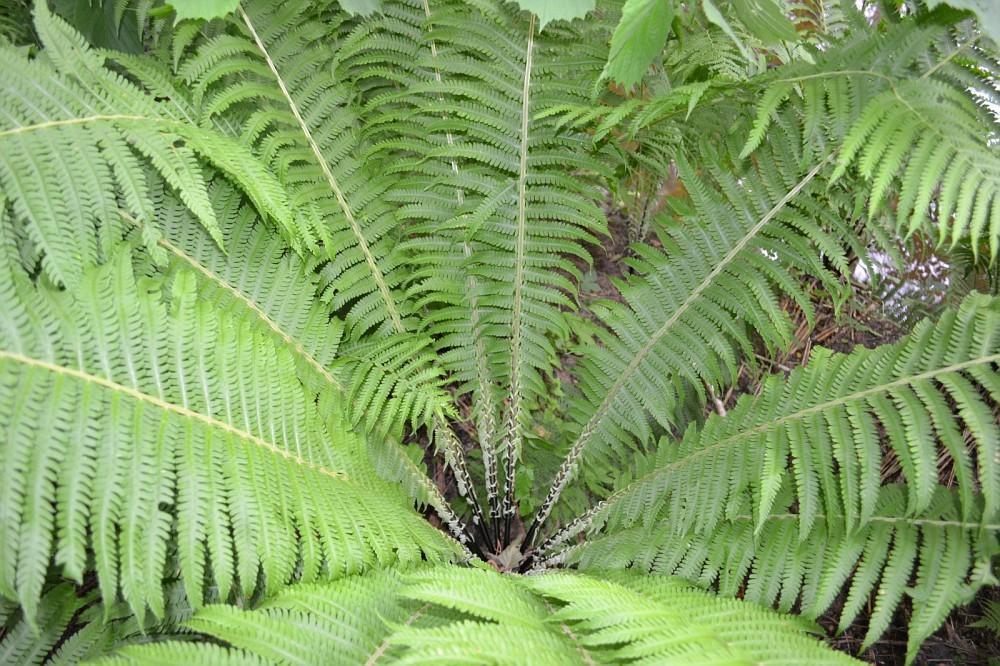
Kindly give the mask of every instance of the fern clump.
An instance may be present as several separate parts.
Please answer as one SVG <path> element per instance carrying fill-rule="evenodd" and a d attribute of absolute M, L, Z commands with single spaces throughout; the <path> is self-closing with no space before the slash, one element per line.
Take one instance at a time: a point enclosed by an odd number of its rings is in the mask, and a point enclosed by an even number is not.
<path fill-rule="evenodd" d="M 1000 506 L 1000 304 L 994 288 L 1000 221 L 993 97 L 999 58 L 988 15 L 924 6 L 867 15 L 852 3 L 754 1 L 559 3 L 430 0 L 174 3 L 106 1 L 87 27 L 40 1 L 0 3 L 0 508 L 0 656 L 11 663 L 837 663 L 856 659 L 824 642 L 825 626 L 865 626 L 864 649 L 905 616 L 909 662 L 954 608 L 996 583 Z M 791 369 L 774 361 L 816 327 L 822 312 L 849 312 L 875 259 L 936 240 L 941 257 L 956 247 L 987 275 L 889 345 L 835 351 L 813 346 Z M 626 224 L 631 244 L 622 256 L 607 258 L 608 207 L 620 199 L 645 202 Z M 598 260 L 621 269 L 597 299 L 581 293 Z"/>

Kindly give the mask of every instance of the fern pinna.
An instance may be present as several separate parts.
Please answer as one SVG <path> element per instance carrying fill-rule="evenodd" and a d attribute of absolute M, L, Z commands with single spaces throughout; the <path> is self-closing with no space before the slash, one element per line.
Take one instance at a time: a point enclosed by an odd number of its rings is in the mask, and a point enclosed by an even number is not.
<path fill-rule="evenodd" d="M 104 661 L 110 663 L 847 663 L 855 658 L 823 642 L 825 630 L 864 626 L 863 650 L 906 616 L 908 662 L 953 609 L 994 584 L 1000 525 L 1000 300 L 986 292 L 960 295 L 892 344 L 837 352 L 813 347 L 806 362 L 746 389 L 741 376 L 788 349 L 828 300 L 838 310 L 857 298 L 857 267 L 915 237 L 958 248 L 994 271 L 1000 232 L 993 97 L 998 58 L 991 16 L 920 5 L 884 17 L 846 3 L 750 1 L 561 3 L 432 0 L 176 3 L 106 1 L 104 45 L 126 28 L 141 35 L 141 48 L 98 49 L 62 5 L 0 2 L 0 216 L 0 659 L 5 663 Z M 583 298 L 580 290 L 609 235 L 607 200 L 675 173 L 679 186 L 639 213 L 609 299 Z"/>

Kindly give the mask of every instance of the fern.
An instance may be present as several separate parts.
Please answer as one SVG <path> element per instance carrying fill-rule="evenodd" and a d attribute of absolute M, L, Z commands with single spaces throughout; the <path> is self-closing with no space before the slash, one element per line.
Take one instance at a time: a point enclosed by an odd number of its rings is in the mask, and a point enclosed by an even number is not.
<path fill-rule="evenodd" d="M 415 253 L 411 292 L 421 304 L 434 308 L 426 329 L 438 339 L 443 363 L 466 389 L 477 389 L 478 412 L 485 415 L 487 436 L 482 447 L 492 453 L 494 439 L 502 439 L 505 490 L 502 504 L 491 507 L 495 517 L 502 513 L 508 524 L 515 510 L 513 492 L 516 462 L 521 454 L 527 407 L 544 392 L 544 379 L 556 362 L 552 340 L 569 335 L 559 308 L 573 307 L 574 281 L 581 276 L 570 257 L 590 258 L 580 246 L 604 232 L 605 222 L 583 182 L 564 171 L 567 163 L 586 173 L 603 173 L 602 163 L 581 152 L 582 135 L 562 132 L 550 122 L 538 119 L 549 106 L 580 96 L 583 85 L 571 83 L 581 76 L 560 63 L 561 49 L 532 22 L 508 19 L 498 8 L 485 4 L 481 12 L 447 4 L 430 14 L 430 39 L 447 45 L 425 50 L 405 94 L 377 94 L 371 104 L 389 118 L 406 113 L 404 128 L 391 124 L 392 132 L 404 132 L 405 148 L 416 156 L 393 169 L 409 176 L 391 192 L 404 214 L 415 220 L 406 247 Z M 493 386 L 507 387 L 506 412 L 501 420 L 493 417 L 502 393 Z M 581 49 L 581 60 L 597 71 L 601 60 Z M 398 149 L 404 140 L 382 140 L 381 150 Z M 489 494 L 499 493 L 497 481 L 487 482 Z M 376 131 L 389 126 L 387 121 L 374 120 Z M 497 466 L 491 454 L 489 469 Z"/>
<path fill-rule="evenodd" d="M 987 603 L 983 616 L 976 622 L 971 625 L 985 629 L 991 632 L 995 635 L 1000 635 L 1000 604 L 994 601 Z"/>
<path fill-rule="evenodd" d="M 304 1 L 276 7 L 268 3 L 251 4 L 230 20 L 230 29 L 209 39 L 188 56 L 183 49 L 176 74 L 194 90 L 194 104 L 203 122 L 217 117 L 236 124 L 243 142 L 254 147 L 261 160 L 270 165 L 291 192 L 290 199 L 297 212 L 296 226 L 312 248 L 321 245 L 330 262 L 324 267 L 325 288 L 336 285 L 327 295 L 335 308 L 345 310 L 348 327 L 356 336 L 373 327 L 388 323 L 391 330 L 402 331 L 404 316 L 394 289 L 399 285 L 398 262 L 391 251 L 394 214 L 380 199 L 390 181 L 375 168 L 361 166 L 355 114 L 349 103 L 349 90 L 336 80 L 332 67 L 335 53 L 321 41 L 327 29 Z"/>
<path fill-rule="evenodd" d="M 0 656 L 21 663 L 382 663 L 840 663 L 854 660 L 823 643 L 820 621 L 836 608 L 840 632 L 864 621 L 867 648 L 906 612 L 908 662 L 954 608 L 994 584 L 1000 522 L 1000 305 L 980 293 L 916 326 L 899 343 L 841 354 L 811 346 L 805 367 L 760 380 L 761 366 L 801 340 L 829 309 L 850 311 L 855 269 L 871 253 L 937 224 L 936 237 L 991 272 L 998 241 L 994 156 L 996 46 L 969 14 L 919 7 L 875 21 L 841 3 L 723 0 L 673 7 L 675 20 L 641 36 L 631 2 L 620 32 L 618 5 L 440 0 L 172 3 L 121 0 L 101 7 L 108 26 L 143 40 L 127 54 L 96 49 L 80 33 L 115 44 L 34 4 L 34 25 L 0 20 L 0 60 L 0 425 Z M 630 248 L 603 249 L 618 200 L 646 201 L 628 225 Z M 593 256 L 621 264 L 621 277 L 591 294 Z M 628 33 L 642 38 L 641 58 L 622 68 Z M 623 72 L 638 85 L 634 95 L 606 83 Z"/>
<path fill-rule="evenodd" d="M 181 573 L 192 604 L 201 603 L 205 574 L 211 575 L 223 599 L 235 588 L 248 595 L 255 587 L 260 569 L 271 587 L 293 576 L 296 551 L 301 548 L 303 578 L 360 567 L 376 558 L 408 558 L 447 551 L 447 547 L 418 522 L 392 524 L 390 517 L 401 505 L 374 495 L 364 500 L 365 513 L 350 516 L 350 525 L 380 524 L 378 533 L 328 521 L 344 507 L 357 504 L 364 491 L 344 473 L 352 444 L 340 453 L 328 447 L 329 426 L 338 427 L 336 416 L 326 422 L 295 380 L 295 360 L 269 337 L 215 310 L 209 301 L 199 299 L 193 270 L 178 274 L 169 285 L 158 279 L 134 279 L 129 251 L 120 248 L 109 265 L 90 270 L 72 295 L 32 286 L 8 257 L 4 309 L 7 314 L 3 350 L 3 418 L 12 436 L 3 452 L 9 474 L 2 483 L 5 534 L 1 568 L 3 596 L 18 599 L 31 617 L 52 556 L 65 575 L 80 581 L 87 566 L 87 549 L 92 547 L 103 596 L 115 599 L 119 590 L 136 613 L 163 613 L 160 584 L 171 530 L 176 530 Z M 395 550 L 418 535 L 413 549 Z M 175 506 L 176 517 L 158 507 Z M 308 504 L 301 492 L 310 487 Z"/>
<path fill-rule="evenodd" d="M 786 316 L 778 306 L 778 293 L 785 292 L 808 314 L 812 306 L 782 265 L 807 266 L 834 291 L 838 288 L 835 274 L 824 267 L 821 249 L 832 266 L 846 270 L 842 247 L 812 220 L 821 218 L 828 230 L 840 226 L 814 197 L 820 190 L 813 182 L 825 163 L 821 163 L 803 175 L 793 139 L 776 143 L 775 162 L 784 168 L 776 173 L 748 171 L 740 175 L 745 185 L 739 188 L 735 177 L 710 166 L 721 191 L 710 191 L 685 161 L 680 161 L 680 175 L 690 191 L 699 219 L 661 236 L 662 250 L 639 247 L 632 265 L 640 276 L 623 286 L 623 304 L 607 303 L 595 309 L 608 329 L 596 332 L 603 344 L 586 358 L 578 370 L 581 398 L 572 406 L 578 433 L 537 516 L 532 536 L 546 518 L 582 461 L 604 469 L 634 442 L 647 443 L 654 433 L 648 414 L 664 427 L 672 425 L 679 394 L 690 390 L 704 397 L 704 385 L 721 385 L 733 379 L 739 352 L 751 350 L 750 329 L 772 349 L 785 344 L 790 333 Z M 769 260 L 764 253 L 773 253 L 779 261 Z"/>
<path fill-rule="evenodd" d="M 46 48 L 44 58 L 27 59 L 9 46 L 0 50 L 4 73 L 4 122 L 0 137 L 3 147 L 0 181 L 9 204 L 21 220 L 47 273 L 58 283 L 75 287 L 85 269 L 107 254 L 116 227 L 106 219 L 116 219 L 118 194 L 131 214 L 145 220 L 154 216 L 148 184 L 138 165 L 140 158 L 148 160 L 220 244 L 222 240 L 206 193 L 204 173 L 195 156 L 202 155 L 236 181 L 262 211 L 284 226 L 290 224 L 291 214 L 284 192 L 275 179 L 237 143 L 202 129 L 158 103 L 105 67 L 103 60 L 42 3 L 36 7 L 36 28 Z M 87 231 L 74 243 L 80 229 Z M 79 160 L 66 159 L 79 154 Z"/>
<path fill-rule="evenodd" d="M 147 619 L 146 623 L 132 616 L 126 604 L 116 604 L 109 608 L 104 607 L 95 591 L 82 593 L 70 583 L 61 583 L 44 591 L 36 618 L 28 619 L 15 607 L 9 615 L 0 616 L 0 627 L 4 632 L 0 647 L 0 654 L 6 663 L 33 664 L 74 664 L 104 656 L 116 648 L 148 642 L 151 634 L 165 635 L 185 633 L 179 626 L 190 618 L 194 610 L 186 603 L 182 585 L 172 579 L 164 585 L 165 614 L 161 621 Z"/>
<path fill-rule="evenodd" d="M 350 405 L 364 383 L 351 376 L 371 362 L 348 357 L 335 358 L 344 326 L 330 317 L 315 298 L 320 283 L 308 264 L 286 250 L 285 243 L 271 234 L 233 188 L 223 185 L 213 186 L 212 199 L 226 243 L 242 251 L 224 254 L 176 199 L 166 194 L 158 202 L 158 220 L 152 231 L 157 244 L 177 265 L 190 270 L 199 281 L 201 297 L 268 336 L 294 358 L 299 379 L 308 390 L 342 406 Z M 467 539 L 464 530 L 439 492 L 408 458 L 396 451 L 400 424 L 410 414 L 442 409 L 440 396 L 421 388 L 393 396 L 392 387 L 409 379 L 388 369 L 368 367 L 362 377 L 375 377 L 375 387 L 388 386 L 381 395 L 383 410 L 368 413 L 396 415 L 395 420 L 367 424 L 379 451 L 371 462 L 394 481 L 405 483 L 407 494 L 420 502 L 431 504 L 458 538 Z M 147 228 L 128 217 L 144 235 Z M 396 403 L 410 406 L 402 410 L 390 409 Z M 361 416 L 348 416 L 348 420 L 357 421 Z M 415 398 L 427 401 L 414 406 Z"/>
<path fill-rule="evenodd" d="M 412 337 L 397 287 L 402 274 L 399 250 L 393 250 L 395 215 L 381 199 L 391 181 L 388 176 L 375 177 L 379 169 L 360 163 L 363 145 L 358 142 L 356 117 L 344 86 L 337 82 L 331 69 L 334 53 L 320 41 L 326 30 L 318 15 L 302 1 L 282 8 L 272 20 L 268 3 L 249 7 L 231 20 L 231 30 L 213 37 L 186 56 L 187 47 L 174 47 L 178 75 L 195 89 L 191 102 L 199 116 L 241 126 L 242 141 L 253 146 L 292 191 L 290 199 L 297 212 L 298 230 L 311 248 L 320 242 L 327 261 L 319 267 L 321 297 L 345 317 L 351 346 L 344 349 L 345 385 L 352 400 L 359 398 L 353 421 L 397 436 L 405 424 L 444 428 L 442 418 L 449 413 L 431 357 L 425 353 L 428 339 Z M 373 354 L 373 343 L 359 341 L 362 334 L 373 327 L 396 339 L 375 344 L 380 351 Z M 380 407 L 391 404 L 389 410 L 366 410 L 370 399 Z M 151 76 L 135 71 L 149 85 L 156 83 Z M 304 70 L 292 64 L 298 62 L 310 63 Z M 311 55 L 300 60 L 301 51 Z"/>
<path fill-rule="evenodd" d="M 785 658 L 801 663 L 852 663 L 851 659 L 816 644 L 807 634 L 807 624 L 756 606 L 717 600 L 675 579 L 612 575 L 606 580 L 571 574 L 550 574 L 521 580 L 478 569 L 436 568 L 403 575 L 354 576 L 333 584 L 294 587 L 254 611 L 242 611 L 226 606 L 207 607 L 194 615 L 187 626 L 226 642 L 231 647 L 177 642 L 125 648 L 111 663 L 167 663 L 183 659 L 197 663 L 254 663 L 278 660 L 299 663 L 374 663 L 391 658 L 398 663 L 633 663 L 643 661 L 662 663 L 778 663 Z M 760 640 L 761 630 L 776 638 L 771 643 Z M 705 631 L 710 626 L 725 626 L 721 633 Z"/>
<path fill-rule="evenodd" d="M 962 43 L 947 46 L 935 63 L 913 62 L 906 56 L 914 52 L 938 53 L 934 47 L 946 29 L 942 26 L 902 24 L 884 36 L 868 37 L 829 53 L 814 65 L 791 65 L 761 80 L 762 93 L 756 119 L 742 154 L 751 153 L 765 137 L 773 112 L 792 96 L 801 109 L 805 140 L 841 144 L 834 179 L 853 166 L 871 185 L 869 212 L 875 214 L 885 203 L 891 184 L 898 188 L 897 217 L 904 230 L 912 233 L 928 220 L 932 201 L 941 243 L 950 239 L 952 246 L 967 235 L 976 249 L 985 240 L 991 257 L 997 256 L 1000 231 L 996 226 L 997 214 L 990 209 L 997 190 L 998 157 L 987 138 L 997 130 L 996 120 L 962 89 L 970 85 L 977 88 L 990 86 L 976 79 L 995 70 L 996 62 L 975 53 L 976 36 L 967 36 Z M 823 115 L 826 109 L 837 110 L 837 121 L 824 130 Z M 962 65 L 966 53 L 971 53 L 972 61 Z"/>
<path fill-rule="evenodd" d="M 1000 358 L 997 335 L 1000 313 L 994 300 L 974 297 L 932 326 L 925 321 L 904 344 L 845 355 L 821 354 L 786 380 L 772 380 L 757 397 L 745 396 L 725 417 L 711 417 L 702 428 L 691 427 L 678 445 L 664 441 L 654 457 L 638 466 L 638 477 L 540 547 L 544 553 L 584 529 L 604 523 L 610 533 L 641 521 L 659 537 L 645 529 L 619 540 L 616 535 L 583 547 L 580 557 L 599 566 L 636 564 L 667 573 L 680 573 L 734 594 L 748 577 L 747 598 L 765 603 L 778 602 L 787 610 L 798 600 L 805 615 L 819 616 L 855 570 L 840 627 L 847 627 L 881 578 L 867 644 L 883 633 L 917 562 L 917 585 L 911 594 L 920 604 L 911 621 L 910 656 L 952 608 L 980 585 L 993 581 L 989 560 L 995 553 L 1000 487 L 996 447 L 1000 434 L 989 400 L 998 400 L 995 365 Z M 938 482 L 941 455 L 957 479 L 956 491 L 945 491 Z M 881 484 L 889 459 L 897 461 L 906 486 Z M 953 402 L 973 443 L 971 449 L 950 416 Z M 879 432 L 883 432 L 888 449 L 882 453 Z"/>

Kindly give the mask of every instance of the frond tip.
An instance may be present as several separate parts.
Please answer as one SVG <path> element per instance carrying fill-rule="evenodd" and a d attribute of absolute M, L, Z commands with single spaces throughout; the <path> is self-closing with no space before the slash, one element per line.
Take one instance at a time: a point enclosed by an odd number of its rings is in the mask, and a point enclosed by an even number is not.
<path fill-rule="evenodd" d="M 227 135 L 201 128 L 177 109 L 156 99 L 104 65 L 106 61 L 61 19 L 50 13 L 45 2 L 35 4 L 36 28 L 45 46 L 42 57 L 28 58 L 12 46 L 0 45 L 0 84 L 5 92 L 0 102 L 0 191 L 34 244 L 33 253 L 52 280 L 73 289 L 87 268 L 97 264 L 123 230 L 118 213 L 120 206 L 140 220 L 150 221 L 155 216 L 147 164 L 178 196 L 220 245 L 223 239 L 207 193 L 202 157 L 240 185 L 261 212 L 286 228 L 293 217 L 284 189 L 249 151 Z"/>

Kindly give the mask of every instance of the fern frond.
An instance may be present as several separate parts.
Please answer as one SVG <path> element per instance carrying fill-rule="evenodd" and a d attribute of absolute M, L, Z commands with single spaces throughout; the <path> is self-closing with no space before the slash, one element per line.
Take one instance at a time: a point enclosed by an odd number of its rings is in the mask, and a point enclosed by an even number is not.
<path fill-rule="evenodd" d="M 26 0 L 3 0 L 0 4 L 0 40 L 6 40 L 13 44 L 22 44 L 31 41 L 31 10 L 30 3 Z"/>
<path fill-rule="evenodd" d="M 335 52 L 325 44 L 327 14 L 317 14 L 302 1 L 280 8 L 264 2 L 240 10 L 239 32 L 226 33 L 208 41 L 179 67 L 179 73 L 205 95 L 202 111 L 208 117 L 221 116 L 241 124 L 242 137 L 270 163 L 290 190 L 306 235 L 319 239 L 329 260 L 319 269 L 325 298 L 344 316 L 351 343 L 359 343 L 362 334 L 373 329 L 401 337 L 381 349 L 406 353 L 424 348 L 424 340 L 404 337 L 411 325 L 405 321 L 409 307 L 397 291 L 404 274 L 402 256 L 395 237 L 396 218 L 383 196 L 393 180 L 372 161 L 364 160 L 349 89 L 335 78 Z M 353 367 L 354 393 L 378 399 L 393 394 L 383 419 L 371 411 L 365 417 L 369 426 L 380 420 L 387 431 L 408 421 L 415 422 L 435 410 L 434 428 L 448 427 L 440 417 L 446 413 L 436 371 L 427 372 L 435 356 L 426 353 L 412 362 L 403 355 L 385 359 L 390 366 L 403 364 L 412 374 L 401 378 L 367 364 Z M 357 356 L 370 351 L 363 345 L 345 352 Z M 410 392 L 415 377 L 425 383 Z"/>
<path fill-rule="evenodd" d="M 288 250 L 287 244 L 267 227 L 251 207 L 246 206 L 240 192 L 226 183 L 215 181 L 208 187 L 209 198 L 219 224 L 223 247 L 232 248 L 224 253 L 208 234 L 194 222 L 190 213 L 175 197 L 164 191 L 153 192 L 157 214 L 154 220 L 144 223 L 127 216 L 126 220 L 138 228 L 142 234 L 153 234 L 153 241 L 183 266 L 194 270 L 203 285 L 202 295 L 233 314 L 258 321 L 274 335 L 275 341 L 287 347 L 300 361 L 302 381 L 318 391 L 325 385 L 344 390 L 342 381 L 333 375 L 332 366 L 340 345 L 344 327 L 314 297 L 320 287 L 311 262 Z"/>
<path fill-rule="evenodd" d="M 750 574 L 753 599 L 773 604 L 781 586 L 781 607 L 790 608 L 802 594 L 802 610 L 813 617 L 825 610 L 866 550 L 873 550 L 853 576 L 865 598 L 877 579 L 891 538 L 911 538 L 914 548 L 904 570 L 891 595 L 882 595 L 871 640 L 882 634 L 909 578 L 917 541 L 921 537 L 911 648 L 920 644 L 968 592 L 991 579 L 989 562 L 1000 526 L 1000 478 L 997 447 L 1000 431 L 993 408 L 1000 396 L 996 366 L 1000 359 L 1000 307 L 988 297 L 970 297 L 958 311 L 949 312 L 934 324 L 923 322 L 904 343 L 841 355 L 813 352 L 811 363 L 785 380 L 773 378 L 757 396 L 746 396 L 724 417 L 711 416 L 702 428 L 690 427 L 680 444 L 662 443 L 654 459 L 639 465 L 639 476 L 540 547 L 543 552 L 601 521 L 612 534 L 641 520 L 648 526 L 662 518 L 671 530 L 658 543 L 636 544 L 637 561 L 662 563 L 665 572 L 687 575 L 731 592 Z M 939 457 L 945 455 L 958 486 L 952 493 L 939 483 Z M 881 485 L 888 460 L 897 461 L 907 485 Z M 823 562 L 823 569 L 809 569 L 808 562 Z M 856 615 L 860 598 L 848 605 Z"/>
<path fill-rule="evenodd" d="M 259 571 L 270 591 L 296 576 L 308 579 L 385 561 L 443 555 L 449 548 L 435 530 L 407 512 L 391 495 L 381 497 L 346 479 L 337 446 L 311 397 L 296 379 L 294 357 L 258 329 L 218 311 L 210 301 L 200 299 L 193 271 L 179 272 L 168 285 L 156 278 L 133 279 L 129 252 L 117 250 L 112 263 L 88 271 L 76 292 L 63 293 L 31 285 L 7 259 L 0 414 L 11 435 L 3 449 L 4 465 L 12 471 L 3 480 L 4 546 L 0 554 L 0 584 L 4 596 L 19 599 L 28 615 L 32 615 L 51 557 L 66 575 L 79 581 L 87 567 L 87 550 L 92 548 L 103 598 L 112 601 L 120 592 L 136 613 L 162 614 L 161 581 L 171 529 L 176 531 L 182 579 L 192 604 L 202 603 L 206 575 L 214 581 L 223 599 L 235 588 L 247 595 L 257 587 Z"/>
<path fill-rule="evenodd" d="M 1000 602 L 991 601 L 986 604 L 982 617 L 970 626 L 982 628 L 991 632 L 996 636 L 1000 636 Z"/>
<path fill-rule="evenodd" d="M 64 638 L 71 624 L 81 609 L 93 602 L 92 595 L 78 596 L 72 584 L 62 584 L 46 592 L 36 615 L 28 618 L 16 609 L 16 605 L 6 617 L 0 617 L 0 658 L 5 664 L 42 664 Z"/>
<path fill-rule="evenodd" d="M 253 663 L 258 658 L 307 664 L 444 663 L 480 664 L 627 663 L 781 663 L 785 660 L 813 664 L 857 663 L 849 657 L 835 652 L 808 636 L 809 624 L 748 603 L 719 600 L 674 578 L 611 573 L 610 580 L 565 573 L 530 577 L 506 576 L 488 570 L 437 567 L 402 576 L 382 573 L 348 577 L 333 584 L 292 587 L 258 609 L 248 611 L 214 605 L 198 611 L 187 626 L 229 644 L 225 649 L 209 643 L 170 642 L 125 648 L 110 663 L 168 663 L 183 657 L 193 663 Z"/>
<path fill-rule="evenodd" d="M 0 659 L 11 664 L 53 665 L 87 663 L 110 654 L 115 650 L 130 644 L 147 642 L 151 635 L 165 637 L 188 632 L 180 625 L 191 617 L 193 610 L 188 603 L 182 585 L 174 579 L 164 583 L 165 612 L 162 618 L 134 616 L 124 602 L 105 607 L 101 604 L 96 590 L 82 591 L 66 581 L 47 588 L 40 601 L 38 612 L 31 618 L 18 609 L 6 616 L 0 614 Z"/>
<path fill-rule="evenodd" d="M 320 285 L 311 263 L 288 251 L 283 241 L 269 232 L 236 190 L 226 184 L 214 183 L 209 192 L 225 243 L 234 249 L 225 255 L 175 198 L 164 193 L 156 198 L 158 214 L 154 224 L 138 224 L 143 235 L 152 234 L 148 242 L 162 248 L 181 266 L 192 271 L 199 281 L 201 297 L 268 336 L 295 358 L 299 378 L 308 390 L 334 401 L 332 413 L 346 412 L 350 422 L 364 427 L 379 471 L 395 482 L 405 482 L 407 494 L 422 504 L 431 503 L 458 540 L 469 540 L 458 518 L 423 472 L 411 463 L 402 466 L 387 461 L 406 458 L 393 450 L 398 447 L 399 432 L 405 423 L 426 425 L 431 417 L 448 409 L 447 396 L 434 389 L 438 372 L 427 365 L 424 356 L 408 357 L 413 338 L 401 336 L 392 343 L 368 343 L 369 347 L 402 346 L 403 369 L 392 367 L 398 360 L 392 356 L 379 366 L 364 348 L 352 347 L 337 356 L 343 325 L 315 298 Z M 380 399 L 361 404 L 354 402 L 359 393 L 371 397 L 377 391 Z M 369 423 L 360 423 L 367 415 Z"/>
<path fill-rule="evenodd" d="M 182 53 L 177 72 L 196 91 L 193 101 L 203 122 L 224 121 L 236 125 L 242 142 L 252 147 L 261 160 L 268 164 L 287 189 L 296 212 L 296 226 L 312 248 L 320 248 L 329 260 L 322 269 L 326 296 L 336 310 L 343 312 L 352 340 L 373 328 L 402 333 L 407 313 L 396 290 L 400 284 L 400 257 L 393 249 L 396 218 L 383 199 L 391 180 L 373 164 L 363 164 L 351 89 L 336 78 L 335 51 L 325 41 L 330 20 L 335 27 L 347 15 L 314 10 L 303 0 L 277 7 L 272 3 L 250 3 L 228 22 L 228 30 L 201 42 L 192 54 Z"/>
<path fill-rule="evenodd" d="M 570 258 L 590 259 L 582 245 L 604 232 L 605 222 L 583 180 L 566 171 L 568 165 L 581 175 L 605 172 L 603 165 L 586 153 L 587 139 L 580 132 L 563 132 L 543 115 L 550 106 L 584 98 L 586 63 L 595 76 L 603 63 L 583 48 L 572 72 L 555 56 L 564 54 L 549 35 L 538 34 L 534 25 L 487 3 L 475 10 L 456 3 L 441 3 L 430 12 L 428 40 L 440 46 L 416 52 L 418 68 L 410 67 L 406 92 L 376 94 L 368 105 L 382 114 L 368 130 L 380 153 L 412 155 L 392 168 L 407 177 L 389 194 L 401 204 L 402 214 L 414 220 L 407 245 L 418 266 L 409 291 L 431 310 L 427 330 L 438 337 L 444 362 L 465 391 L 496 385 L 508 388 L 502 438 L 506 455 L 504 515 L 513 515 L 514 468 L 520 453 L 526 407 L 544 393 L 544 379 L 555 364 L 554 340 L 568 335 L 561 309 L 571 308 L 580 271 Z M 479 389 L 480 414 L 497 409 L 501 391 Z M 363 73 L 374 81 L 379 72 Z"/>
<path fill-rule="evenodd" d="M 575 562 L 583 571 L 625 567 L 684 577 L 703 586 L 716 586 L 721 594 L 732 595 L 787 610 L 797 605 L 806 617 L 819 617 L 835 603 L 838 594 L 846 591 L 846 600 L 839 616 L 839 632 L 854 624 L 864 612 L 869 618 L 862 648 L 870 647 L 888 628 L 898 607 L 909 597 L 914 610 L 909 627 L 908 656 L 911 662 L 920 644 L 938 628 L 952 608 L 968 602 L 981 586 L 997 584 L 988 560 L 998 552 L 995 524 L 983 532 L 981 523 L 962 521 L 956 495 L 941 488 L 922 518 L 904 517 L 907 489 L 896 485 L 882 487 L 875 512 L 865 526 L 848 531 L 843 515 L 820 515 L 808 537 L 800 538 L 800 517 L 790 502 L 791 493 L 785 487 L 772 513 L 758 530 L 754 526 L 755 517 L 749 513 L 727 517 L 710 533 L 677 533 L 668 521 L 622 529 L 559 554 L 553 561 Z"/>
<path fill-rule="evenodd" d="M 263 159 L 271 164 L 292 195 L 305 236 L 321 241 L 328 261 L 319 268 L 323 295 L 345 319 L 351 345 L 343 349 L 343 357 L 357 359 L 372 351 L 372 344 L 359 341 L 364 333 L 376 328 L 383 335 L 396 335 L 395 341 L 376 343 L 380 350 L 373 358 L 350 366 L 349 390 L 366 400 L 374 400 L 375 410 L 363 411 L 370 403 L 358 404 L 355 420 L 385 432 L 397 431 L 405 422 L 427 424 L 433 414 L 433 428 L 447 427 L 441 416 L 451 411 L 440 388 L 439 373 L 431 368 L 435 355 L 427 352 L 425 339 L 408 336 L 407 306 L 396 289 L 405 273 L 395 235 L 396 218 L 383 197 L 392 179 L 364 156 L 350 99 L 351 90 L 335 78 L 335 52 L 325 43 L 328 15 L 297 2 L 279 9 L 265 2 L 245 7 L 229 32 L 210 39 L 179 65 L 179 74 L 199 91 L 203 116 L 222 118 L 240 125 L 243 141 L 254 146 Z M 422 353 L 418 359 L 407 358 L 413 351 Z"/>
<path fill-rule="evenodd" d="M 950 61 L 973 46 L 974 36 L 957 45 L 947 38 L 948 47 L 937 62 L 926 64 L 913 54 L 937 53 L 936 45 L 949 35 L 947 28 L 909 18 L 882 35 L 868 35 L 826 52 L 815 64 L 793 63 L 759 79 L 761 94 L 754 125 L 742 152 L 747 156 L 763 141 L 775 112 L 786 104 L 799 110 L 806 143 L 840 146 L 834 180 L 852 167 L 871 184 L 868 213 L 875 215 L 892 196 L 900 228 L 911 234 L 932 218 L 937 223 L 939 241 L 954 244 L 968 237 L 977 251 L 982 240 L 988 243 L 991 259 L 1000 251 L 1000 217 L 992 206 L 1000 187 L 1000 154 L 988 138 L 998 130 L 997 121 L 975 97 L 976 90 L 991 88 Z M 996 71 L 995 64 L 981 58 L 975 64 L 985 72 Z"/>
<path fill-rule="evenodd" d="M 155 214 L 142 161 L 151 164 L 162 179 L 172 187 L 218 243 L 222 241 L 205 188 L 205 178 L 197 155 L 214 165 L 242 187 L 262 213 L 288 226 L 292 216 L 283 188 L 246 149 L 231 139 L 193 124 L 164 103 L 158 102 L 105 66 L 104 57 L 89 48 L 65 22 L 48 11 L 45 3 L 36 3 L 36 28 L 45 47 L 40 56 L 30 59 L 11 47 L 0 47 L 4 91 L 0 129 L 0 188 L 19 221 L 23 223 L 34 246 L 32 257 L 40 260 L 47 274 L 59 284 L 75 287 L 85 269 L 104 257 L 122 229 L 117 214 L 119 196 L 130 214 L 148 221 Z"/>
<path fill-rule="evenodd" d="M 785 314 L 778 305 L 779 293 L 791 297 L 810 318 L 812 307 L 786 266 L 796 266 L 821 280 L 833 294 L 839 290 L 838 276 L 825 265 L 826 260 L 840 275 L 848 271 L 841 240 L 851 241 L 852 233 L 823 205 L 822 188 L 813 182 L 827 162 L 822 160 L 804 174 L 793 133 L 773 145 L 778 172 L 745 171 L 737 178 L 710 164 L 707 168 L 720 192 L 712 192 L 684 159 L 679 160 L 681 178 L 691 195 L 698 217 L 660 235 L 662 249 L 640 246 L 632 264 L 638 276 L 622 286 L 623 303 L 612 302 L 593 308 L 608 329 L 596 332 L 603 346 L 591 348 L 576 372 L 581 393 L 571 414 L 580 429 L 536 517 L 532 536 L 545 520 L 581 462 L 607 469 L 623 452 L 652 440 L 655 422 L 664 428 L 672 425 L 681 381 L 704 400 L 704 385 L 720 386 L 736 374 L 738 353 L 751 351 L 751 330 L 770 348 L 781 348 L 790 334 Z M 839 230 L 837 241 L 828 230 Z"/>

